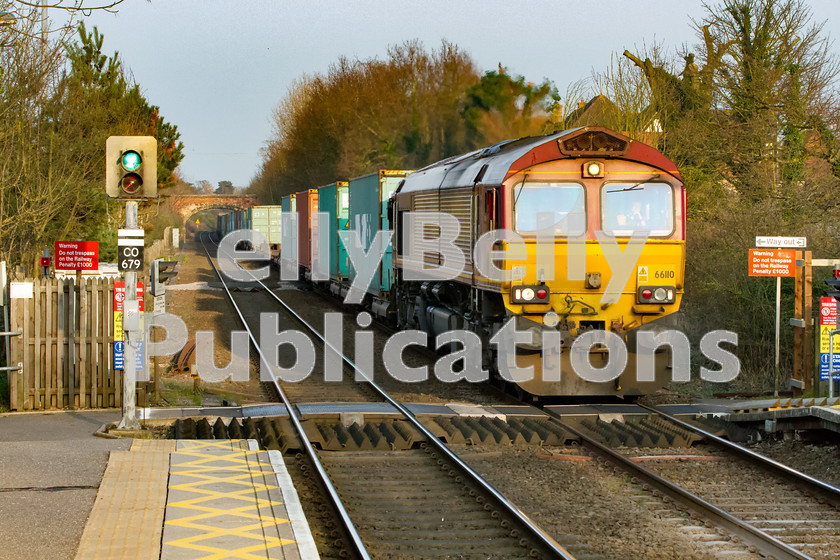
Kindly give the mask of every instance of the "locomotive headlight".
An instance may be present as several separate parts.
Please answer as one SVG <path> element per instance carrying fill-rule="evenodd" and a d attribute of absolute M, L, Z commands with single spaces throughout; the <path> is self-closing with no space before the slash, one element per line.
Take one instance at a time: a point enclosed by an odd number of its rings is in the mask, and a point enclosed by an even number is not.
<path fill-rule="evenodd" d="M 528 285 L 513 287 L 511 294 L 511 303 L 524 304 L 546 304 L 550 303 L 550 292 L 548 286 L 544 284 L 538 284 L 536 285 Z"/>
<path fill-rule="evenodd" d="M 604 176 L 604 166 L 602 162 L 596 161 L 591 161 L 583 164 L 582 169 L 582 176 L 585 178 L 589 177 L 592 178 L 599 178 Z"/>
<path fill-rule="evenodd" d="M 674 303 L 676 292 L 673 286 L 642 286 L 637 289 L 637 301 L 640 303 L 654 303 L 658 304 L 667 303 Z"/>

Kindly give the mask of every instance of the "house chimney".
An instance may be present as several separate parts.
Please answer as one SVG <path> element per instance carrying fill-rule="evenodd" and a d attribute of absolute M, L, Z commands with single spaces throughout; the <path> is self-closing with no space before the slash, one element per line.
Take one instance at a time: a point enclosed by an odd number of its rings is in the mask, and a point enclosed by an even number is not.
<path fill-rule="evenodd" d="M 578 102 L 578 109 L 583 109 L 586 105 L 586 101 L 582 99 Z"/>

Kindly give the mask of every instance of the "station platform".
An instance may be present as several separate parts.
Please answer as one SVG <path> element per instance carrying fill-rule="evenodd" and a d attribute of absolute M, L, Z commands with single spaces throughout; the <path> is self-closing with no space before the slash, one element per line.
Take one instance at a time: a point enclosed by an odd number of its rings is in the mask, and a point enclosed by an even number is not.
<path fill-rule="evenodd" d="M 307 560 L 319 557 L 292 481 L 279 452 L 260 451 L 254 440 L 134 440 L 130 450 L 112 452 L 76 555 L 77 560 L 102 559 L 143 559 L 184 560 L 238 558 L 272 560 Z"/>

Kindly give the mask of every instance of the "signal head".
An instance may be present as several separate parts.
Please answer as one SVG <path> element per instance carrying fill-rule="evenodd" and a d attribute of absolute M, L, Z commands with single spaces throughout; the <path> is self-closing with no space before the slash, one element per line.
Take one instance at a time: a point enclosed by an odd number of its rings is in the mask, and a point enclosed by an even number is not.
<path fill-rule="evenodd" d="M 150 136 L 110 136 L 106 142 L 106 192 L 109 196 L 128 199 L 156 198 L 157 178 L 157 140 Z"/>
<path fill-rule="evenodd" d="M 139 153 L 134 150 L 126 150 L 122 155 L 120 159 L 121 166 L 127 171 L 130 172 L 136 171 L 142 163 L 142 158 Z"/>

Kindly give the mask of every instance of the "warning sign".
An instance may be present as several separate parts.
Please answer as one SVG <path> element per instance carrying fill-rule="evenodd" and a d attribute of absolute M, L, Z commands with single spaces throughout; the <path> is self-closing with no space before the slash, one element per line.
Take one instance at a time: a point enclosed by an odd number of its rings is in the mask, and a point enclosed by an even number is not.
<path fill-rule="evenodd" d="M 832 297 L 822 297 L 820 309 L 820 378 L 823 380 L 828 380 L 829 373 L 830 345 L 830 332 L 837 329 L 837 301 Z M 840 370 L 840 333 L 834 336 L 834 365 L 833 369 L 836 371 Z"/>
<path fill-rule="evenodd" d="M 118 370 L 124 369 L 124 334 L 122 326 L 123 308 L 123 304 L 125 297 L 125 286 L 124 282 L 115 282 L 114 289 L 114 369 Z M 136 299 L 138 300 L 139 312 L 144 310 L 143 286 L 142 282 L 136 282 Z M 137 369 L 142 371 L 144 362 L 143 341 L 141 340 L 136 356 Z M 142 325 L 142 315 L 141 317 L 141 327 Z"/>
<path fill-rule="evenodd" d="M 99 252 L 98 241 L 55 241 L 55 270 L 98 270 L 98 262 Z"/>
<path fill-rule="evenodd" d="M 796 251 L 787 249 L 749 249 L 749 276 L 777 277 L 794 277 L 796 270 Z"/>

